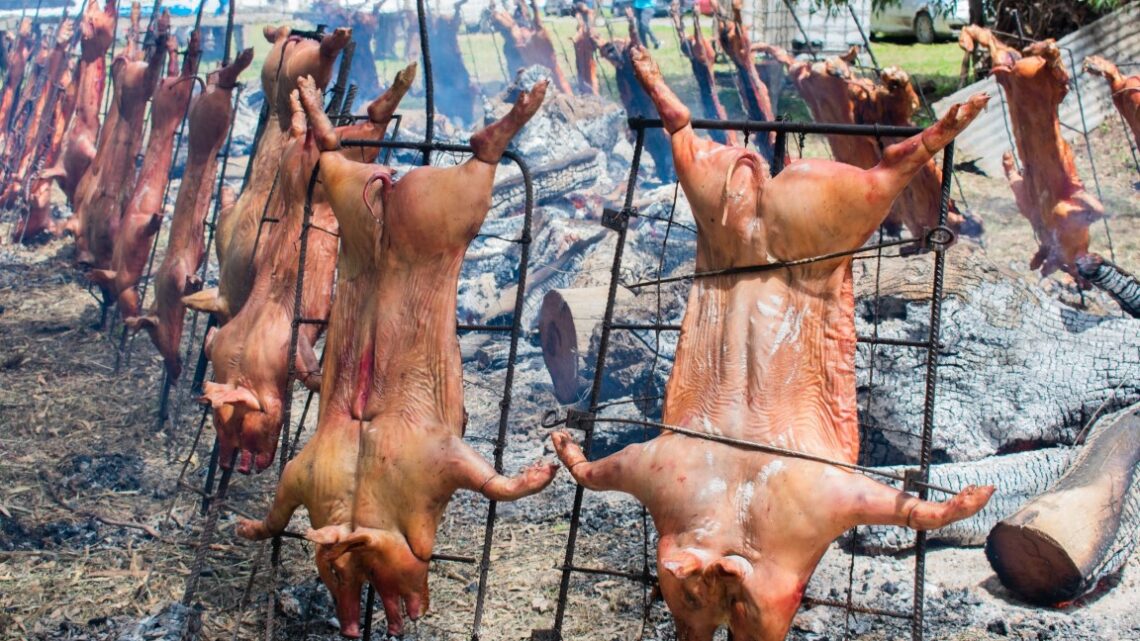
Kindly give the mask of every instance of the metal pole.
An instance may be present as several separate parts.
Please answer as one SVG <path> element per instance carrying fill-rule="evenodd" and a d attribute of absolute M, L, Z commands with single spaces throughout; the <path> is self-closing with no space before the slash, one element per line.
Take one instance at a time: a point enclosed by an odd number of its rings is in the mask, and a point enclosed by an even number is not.
<path fill-rule="evenodd" d="M 425 134 L 424 142 L 430 144 L 434 138 L 434 117 L 435 113 L 434 96 L 434 85 L 427 25 L 427 20 L 425 0 L 416 0 L 418 25 L 421 47 L 421 54 L 424 71 L 424 77 L 426 112 Z M 424 149 L 422 156 L 422 165 L 430 165 L 430 149 Z"/>
<path fill-rule="evenodd" d="M 945 246 L 934 245 L 934 270 L 925 376 L 925 388 L 920 458 L 920 476 L 923 484 L 928 482 L 933 442 L 941 318 L 945 265 Z M 923 622 L 924 612 L 924 594 L 927 533 L 919 530 L 916 537 L 913 615 L 911 634 L 912 641 L 922 641 L 924 634 Z M 944 228 L 947 221 L 953 169 L 954 145 L 952 140 L 943 150 L 943 172 L 939 213 L 939 225 Z M 919 498 L 926 500 L 929 492 L 925 484 L 918 487 Z"/>

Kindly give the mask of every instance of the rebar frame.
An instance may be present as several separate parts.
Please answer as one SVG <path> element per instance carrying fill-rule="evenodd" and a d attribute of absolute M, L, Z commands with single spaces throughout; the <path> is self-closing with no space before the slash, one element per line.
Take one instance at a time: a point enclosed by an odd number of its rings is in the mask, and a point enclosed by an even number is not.
<path fill-rule="evenodd" d="M 629 125 L 636 137 L 623 208 L 618 211 L 607 211 L 602 223 L 615 232 L 616 238 L 608 292 L 586 412 L 570 410 L 564 422 L 569 427 L 583 431 L 583 451 L 589 460 L 596 422 L 630 423 L 675 431 L 679 428 L 652 422 L 594 418 L 608 404 L 601 402 L 601 392 L 612 331 L 678 331 L 680 326 L 662 324 L 659 316 L 655 324 L 626 323 L 614 320 L 615 298 L 621 275 L 629 218 L 638 214 L 632 206 L 647 129 L 663 127 L 661 119 L 629 118 Z M 946 226 L 953 172 L 953 145 L 953 141 L 944 148 L 938 225 L 924 240 L 934 259 L 930 320 L 926 341 L 908 341 L 879 338 L 877 317 L 872 337 L 858 336 L 857 341 L 871 346 L 890 345 L 925 350 L 923 421 L 919 467 L 905 477 L 904 490 L 915 490 L 925 500 L 929 489 L 948 490 L 928 486 L 934 427 L 945 259 L 945 252 L 954 240 L 954 233 Z M 639 574 L 603 568 L 580 567 L 574 563 L 585 489 L 579 484 L 575 491 L 554 619 L 552 629 L 532 631 L 532 640 L 562 641 L 571 578 L 574 573 L 614 576 L 646 585 L 657 581 L 648 570 L 648 560 L 643 558 L 643 572 Z M 786 149 L 788 134 L 819 134 L 875 136 L 910 136 L 922 132 L 922 128 L 816 123 L 729 121 L 693 119 L 690 124 L 696 129 L 738 130 L 745 132 L 775 132 L 777 149 Z M 847 613 L 848 622 L 852 612 L 910 620 L 912 641 L 923 641 L 923 631 L 926 536 L 920 532 L 915 544 L 914 598 L 909 612 L 881 610 L 853 602 L 850 576 L 846 602 L 804 597 L 803 604 L 841 608 Z M 821 260 L 834 256 L 830 255 L 776 264 L 717 271 L 715 275 L 761 271 Z M 883 248 L 924 239 L 907 239 L 873 245 L 837 254 L 846 256 L 873 251 L 881 263 Z M 696 273 L 677 278 L 661 278 L 659 272 L 658 279 L 625 285 L 639 287 L 713 275 Z M 783 169 L 782 153 L 771 168 L 773 176 Z M 876 304 L 878 299 L 878 269 L 876 265 Z M 643 629 L 649 614 L 647 609 L 643 614 Z M 666 222 L 674 226 L 672 211 Z M 759 449 L 758 444 L 737 444 Z M 798 453 L 786 453 L 802 458 Z"/>

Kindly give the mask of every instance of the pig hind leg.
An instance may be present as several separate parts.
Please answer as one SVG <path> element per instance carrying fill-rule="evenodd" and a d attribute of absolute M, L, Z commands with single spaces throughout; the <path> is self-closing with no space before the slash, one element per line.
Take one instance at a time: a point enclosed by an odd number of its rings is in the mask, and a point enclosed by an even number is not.
<path fill-rule="evenodd" d="M 471 139 L 471 145 L 474 149 L 476 158 L 484 163 L 497 164 L 510 141 L 538 110 L 542 104 L 548 85 L 547 81 L 538 82 L 530 91 L 521 92 L 511 110 L 506 116 L 475 134 Z"/>

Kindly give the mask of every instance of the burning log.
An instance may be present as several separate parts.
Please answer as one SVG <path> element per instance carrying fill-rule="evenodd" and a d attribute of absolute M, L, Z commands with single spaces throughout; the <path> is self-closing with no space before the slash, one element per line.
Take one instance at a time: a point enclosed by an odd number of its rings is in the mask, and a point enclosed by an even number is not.
<path fill-rule="evenodd" d="M 437 109 L 451 120 L 469 124 L 474 122 L 475 93 L 458 40 L 459 29 L 463 24 L 461 10 L 467 0 L 461 0 L 455 4 L 453 13 L 450 17 L 438 14 L 432 15 L 429 20 L 429 33 L 433 66 L 433 78 L 435 90 L 435 104 Z"/>
<path fill-rule="evenodd" d="M 503 49 L 509 66 L 515 71 L 528 66 L 539 65 L 548 69 L 551 73 L 555 86 L 563 93 L 572 93 L 572 89 L 558 63 L 551 37 L 542 20 L 540 12 L 532 0 L 532 6 L 528 9 L 525 0 L 515 0 L 522 22 L 516 22 L 509 13 L 500 10 L 492 13 L 492 26 L 498 30 L 504 39 Z"/>
<path fill-rule="evenodd" d="M 123 319 L 137 317 L 140 311 L 137 286 L 149 257 L 153 236 L 159 232 L 163 219 L 167 184 L 174 159 L 175 131 L 187 111 L 201 53 L 199 31 L 191 33 L 180 74 L 178 65 L 177 44 L 173 37 L 167 40 L 167 75 L 156 87 L 152 97 L 150 133 L 139 173 L 132 194 L 119 223 L 109 267 L 90 271 L 88 277 L 116 297 L 119 313 Z"/>
<path fill-rule="evenodd" d="M 576 11 L 577 27 L 576 33 L 572 40 L 574 49 L 578 83 L 577 87 L 580 94 L 587 95 L 599 95 L 598 73 L 595 55 L 602 44 L 601 37 L 593 30 L 594 16 L 594 11 L 579 3 Z"/>
<path fill-rule="evenodd" d="M 1107 293 L 1118 303 L 1124 312 L 1135 318 L 1140 318 L 1140 280 L 1117 265 L 1096 254 L 1090 253 L 1080 257 L 1077 261 L 1077 269 L 1080 276 Z"/>
<path fill-rule="evenodd" d="M 686 35 L 678 2 L 671 5 L 670 14 L 679 40 L 682 52 L 689 61 L 694 77 L 697 81 L 703 111 L 706 118 L 711 119 L 727 120 L 727 114 L 717 95 L 714 68 L 716 54 L 711 42 L 706 39 L 700 25 L 699 12 L 693 12 L 693 36 Z M 731 131 L 710 130 L 708 134 L 718 143 L 737 145 L 736 133 Z"/>
<path fill-rule="evenodd" d="M 605 155 L 596 150 L 588 149 L 568 156 L 560 160 L 531 168 L 533 196 L 535 204 L 542 205 L 565 197 L 576 192 L 582 192 L 592 187 L 605 170 Z M 518 175 L 503 180 L 495 184 L 493 213 L 516 209 L 524 204 L 526 191 L 522 176 Z"/>
<path fill-rule="evenodd" d="M 608 285 L 577 289 L 552 289 L 545 296 L 537 318 L 543 358 L 553 384 L 555 397 L 562 403 L 568 404 L 576 402 L 583 387 L 584 380 L 580 372 L 596 335 L 600 332 L 608 295 Z M 634 298 L 633 293 L 626 289 L 618 287 L 615 305 L 628 305 Z"/>
<path fill-rule="evenodd" d="M 1135 547 L 1140 526 L 1140 475 L 1136 472 L 1140 457 L 1140 409 L 1133 407 L 1093 435 L 1063 477 L 1047 492 L 1031 501 L 1015 514 L 1001 521 L 993 528 L 986 542 L 986 556 L 1004 585 L 1025 600 L 1038 605 L 1064 605 L 1096 588 L 1100 581 L 1121 568 Z"/>
<path fill-rule="evenodd" d="M 736 68 L 735 80 L 740 97 L 749 119 L 766 122 L 774 120 L 775 116 L 768 88 L 760 78 L 753 56 L 753 47 L 749 40 L 741 15 L 741 0 L 734 0 L 732 8 L 732 20 L 726 20 L 718 15 L 717 20 L 718 33 L 721 46 Z M 772 161 L 775 134 L 771 132 L 767 135 L 757 135 L 755 138 L 758 149 L 768 162 Z"/>
<path fill-rule="evenodd" d="M 1140 320 L 1100 316 L 1076 310 L 1055 300 L 1049 293 L 994 265 L 977 246 L 962 242 L 947 253 L 943 322 L 933 449 L 935 461 L 967 462 L 1021 449 L 1026 444 L 1071 443 L 1098 407 L 1109 413 L 1140 401 Z M 860 424 L 879 433 L 895 450 L 894 456 L 866 462 L 876 465 L 908 464 L 918 459 L 921 418 L 913 409 L 921 405 L 925 390 L 924 378 L 916 374 L 926 359 L 924 350 L 878 346 L 874 363 L 874 388 L 867 388 L 870 348 L 859 348 L 859 384 L 864 403 L 871 394 L 870 410 L 861 412 Z M 862 298 L 855 305 L 862 335 L 872 334 L 871 323 L 878 317 L 880 338 L 921 340 L 927 333 L 932 260 L 883 260 L 878 299 Z M 869 268 L 855 290 L 863 297 L 874 291 L 875 271 Z"/>
<path fill-rule="evenodd" d="M 1103 206 L 1096 197 L 1086 191 L 1077 172 L 1071 147 L 1061 136 L 1058 108 L 1068 91 L 1069 76 L 1061 59 L 1060 50 L 1052 39 L 1026 47 L 1022 58 L 1015 63 L 995 66 L 992 72 L 1008 97 L 1010 119 L 1022 170 L 1018 172 L 1011 152 L 1003 155 L 1003 166 L 1020 211 L 1030 222 L 1040 247 L 1030 262 L 1031 269 L 1039 269 L 1044 277 L 1060 269 L 1072 276 L 1080 287 L 1087 288 L 1090 284 L 1078 273 L 1077 260 L 1088 251 L 1090 225 L 1103 216 Z"/>
<path fill-rule="evenodd" d="M 1084 61 L 1084 68 L 1086 72 L 1103 77 L 1109 84 L 1114 105 L 1130 128 L 1137 145 L 1140 145 L 1140 74 L 1128 76 L 1124 76 L 1113 63 L 1099 56 L 1091 56 Z"/>

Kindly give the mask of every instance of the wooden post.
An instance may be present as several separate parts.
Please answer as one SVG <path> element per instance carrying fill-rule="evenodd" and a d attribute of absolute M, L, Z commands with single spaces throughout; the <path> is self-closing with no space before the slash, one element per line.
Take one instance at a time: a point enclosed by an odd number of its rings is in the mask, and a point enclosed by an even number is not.
<path fill-rule="evenodd" d="M 1140 487 L 1136 468 L 1140 458 L 1140 408 L 1134 406 L 1131 410 L 1114 418 L 1102 429 L 1095 429 L 1089 441 L 1065 474 L 1053 488 L 1029 502 L 1017 513 L 999 522 L 989 533 L 985 550 L 991 565 L 1005 586 L 1027 601 L 1042 605 L 1060 605 L 1078 598 L 1096 587 L 1099 581 L 1120 568 L 1135 545 L 1137 526 L 1140 522 Z"/>

